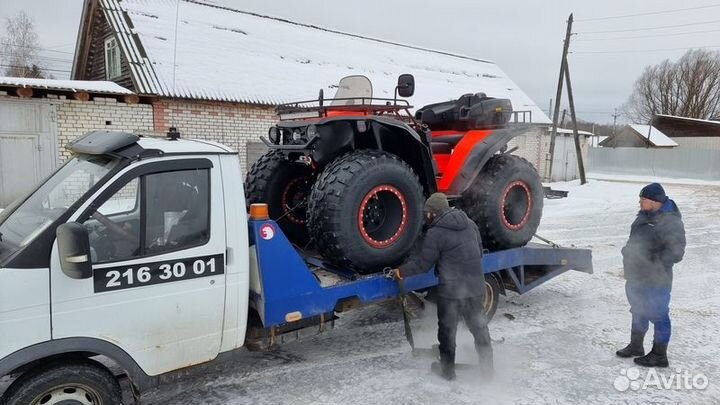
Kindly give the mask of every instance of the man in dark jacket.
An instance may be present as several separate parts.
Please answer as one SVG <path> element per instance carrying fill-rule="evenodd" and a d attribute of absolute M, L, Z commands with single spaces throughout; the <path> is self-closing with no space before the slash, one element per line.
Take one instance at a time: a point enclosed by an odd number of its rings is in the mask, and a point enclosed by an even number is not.
<path fill-rule="evenodd" d="M 634 359 L 636 364 L 648 367 L 668 367 L 667 348 L 671 333 L 671 323 L 669 315 L 669 306 L 673 276 L 673 265 L 682 260 L 686 244 L 685 231 L 680 212 L 674 201 L 668 198 L 660 184 L 653 183 L 644 187 L 640 193 L 640 205 L 641 209 L 632 225 L 629 240 L 622 250 L 627 299 L 631 307 L 632 319 L 630 345 L 616 352 L 619 357 L 628 357 L 641 356 Z M 652 350 L 645 356 L 643 343 L 650 322 L 654 323 L 654 340 Z"/>
<path fill-rule="evenodd" d="M 459 319 L 462 317 L 475 339 L 475 347 L 480 357 L 480 365 L 487 374 L 492 373 L 492 350 L 485 312 L 483 307 L 485 283 L 482 265 L 482 244 L 477 226 L 462 210 L 450 208 L 446 195 L 436 192 L 427 199 L 425 207 L 426 223 L 429 224 L 419 255 L 412 258 L 396 270 L 396 276 L 403 277 L 426 272 L 434 266 L 439 279 L 437 308 L 438 316 L 438 334 L 440 357 L 440 370 L 434 370 L 447 380 L 455 379 L 455 362 L 456 332 Z"/>

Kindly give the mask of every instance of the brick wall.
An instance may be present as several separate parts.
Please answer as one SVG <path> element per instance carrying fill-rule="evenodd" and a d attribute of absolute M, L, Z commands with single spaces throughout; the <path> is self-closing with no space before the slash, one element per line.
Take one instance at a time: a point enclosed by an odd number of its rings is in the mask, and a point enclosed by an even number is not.
<path fill-rule="evenodd" d="M 278 118 L 273 107 L 255 106 L 246 104 L 193 101 L 161 100 L 153 103 L 154 113 L 154 127 L 156 132 L 166 132 L 171 125 L 177 127 L 183 137 L 210 140 L 224 144 L 239 152 L 241 167 L 246 170 L 255 156 L 248 157 L 248 145 L 252 146 L 254 151 L 261 135 L 267 135 L 269 127 L 276 123 Z"/>
<path fill-rule="evenodd" d="M 112 130 L 141 131 L 153 131 L 153 111 L 152 106 L 145 104 L 127 104 L 111 98 L 97 98 L 87 102 L 72 100 L 53 100 L 53 104 L 56 104 L 56 119 L 59 162 L 63 162 L 70 157 L 70 153 L 65 148 L 65 144 L 90 131 L 102 129 Z"/>
<path fill-rule="evenodd" d="M 512 139 L 508 144 L 508 150 L 518 146 L 518 149 L 512 154 L 525 158 L 537 169 L 542 178 L 545 168 L 547 156 L 545 152 L 548 148 L 545 144 L 543 137 L 544 127 L 532 127 L 527 132 Z"/>

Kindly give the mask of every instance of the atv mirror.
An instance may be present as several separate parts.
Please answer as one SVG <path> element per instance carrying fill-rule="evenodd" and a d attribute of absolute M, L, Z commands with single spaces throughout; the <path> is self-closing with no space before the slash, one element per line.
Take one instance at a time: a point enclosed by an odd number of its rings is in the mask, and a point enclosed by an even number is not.
<path fill-rule="evenodd" d="M 90 251 L 88 230 L 82 225 L 75 222 L 71 222 L 60 225 L 57 229 L 56 233 L 61 266 L 62 271 L 69 277 L 76 279 L 86 279 L 92 277 L 92 265 Z"/>
<path fill-rule="evenodd" d="M 324 92 L 322 88 L 319 91 L 318 100 L 320 108 L 321 107 L 323 107 L 324 101 Z"/>
<path fill-rule="evenodd" d="M 399 76 L 398 81 L 397 89 L 398 95 L 405 98 L 410 97 L 414 94 L 415 85 L 414 78 L 413 74 L 403 74 Z"/>

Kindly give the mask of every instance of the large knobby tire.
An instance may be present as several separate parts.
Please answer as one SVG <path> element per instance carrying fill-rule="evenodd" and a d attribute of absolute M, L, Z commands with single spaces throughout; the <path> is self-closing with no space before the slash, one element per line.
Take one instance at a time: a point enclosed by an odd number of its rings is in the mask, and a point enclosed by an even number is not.
<path fill-rule="evenodd" d="M 318 249 L 327 260 L 339 265 L 351 265 L 363 273 L 379 271 L 385 266 L 397 265 L 408 253 L 418 236 L 423 222 L 422 216 L 424 197 L 418 177 L 411 167 L 396 156 L 385 152 L 373 150 L 358 150 L 339 157 L 325 168 L 312 188 L 309 205 L 309 229 Z"/>
<path fill-rule="evenodd" d="M 286 236 L 293 243 L 304 246 L 309 242 L 309 236 L 307 228 L 307 201 L 313 180 L 313 173 L 309 166 L 298 162 L 291 162 L 281 151 L 270 151 L 258 159 L 253 165 L 246 177 L 245 186 L 246 198 L 248 205 L 254 203 L 267 203 L 269 211 L 270 218 L 276 220 Z"/>
<path fill-rule="evenodd" d="M 3 405 L 36 405 L 49 404 L 118 405 L 122 400 L 121 388 L 113 375 L 98 363 L 88 359 L 78 359 L 68 363 L 50 363 L 29 371 L 22 375 L 15 381 L 11 385 L 0 400 Z"/>
<path fill-rule="evenodd" d="M 462 208 L 479 227 L 485 248 L 494 251 L 522 246 L 529 242 L 536 232 L 541 220 L 543 205 L 543 193 L 541 180 L 535 168 L 526 160 L 517 156 L 505 154 L 500 154 L 492 157 L 485 165 L 468 190 L 463 193 L 460 202 Z"/>

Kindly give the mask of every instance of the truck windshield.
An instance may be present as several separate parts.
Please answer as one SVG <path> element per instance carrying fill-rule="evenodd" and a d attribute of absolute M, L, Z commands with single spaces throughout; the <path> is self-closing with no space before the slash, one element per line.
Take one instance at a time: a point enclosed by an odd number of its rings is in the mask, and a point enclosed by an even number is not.
<path fill-rule="evenodd" d="M 360 75 L 354 75 L 352 76 L 347 76 L 340 80 L 335 96 L 334 100 L 332 100 L 331 105 L 354 105 L 371 104 L 373 92 L 371 81 L 367 77 Z"/>
<path fill-rule="evenodd" d="M 56 220 L 74 203 L 110 172 L 117 163 L 117 160 L 101 156 L 84 156 L 73 158 L 64 165 L 34 191 L 23 201 L 17 201 L 0 214 L 0 263 L 14 253 L 28 244 L 38 235 Z"/>

